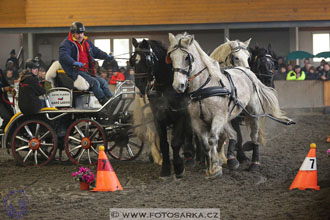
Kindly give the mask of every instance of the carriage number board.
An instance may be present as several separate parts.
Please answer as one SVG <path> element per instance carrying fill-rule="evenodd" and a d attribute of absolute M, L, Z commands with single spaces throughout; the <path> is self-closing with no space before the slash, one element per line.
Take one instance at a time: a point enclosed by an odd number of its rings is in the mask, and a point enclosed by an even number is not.
<path fill-rule="evenodd" d="M 66 107 L 71 105 L 71 96 L 70 92 L 64 91 L 53 91 L 48 95 L 51 106 L 58 107 Z"/>

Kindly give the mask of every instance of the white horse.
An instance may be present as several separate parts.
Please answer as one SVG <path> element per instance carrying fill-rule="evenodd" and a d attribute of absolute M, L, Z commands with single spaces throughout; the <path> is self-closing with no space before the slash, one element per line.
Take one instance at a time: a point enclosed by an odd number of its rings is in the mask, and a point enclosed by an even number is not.
<path fill-rule="evenodd" d="M 211 54 L 210 57 L 219 62 L 220 66 L 223 67 L 236 67 L 240 66 L 245 67 L 249 67 L 248 58 L 249 60 L 250 54 L 248 48 L 251 38 L 244 42 L 238 41 L 240 40 L 231 41 L 227 38 L 226 37 L 226 42 L 217 47 Z"/>
<path fill-rule="evenodd" d="M 230 161 L 237 161 L 235 155 L 234 150 L 236 142 L 236 134 L 228 122 L 241 113 L 243 109 L 253 115 L 265 114 L 269 112 L 275 117 L 282 120 L 289 120 L 280 109 L 275 89 L 264 86 L 250 70 L 242 67 L 230 69 L 223 72 L 220 69 L 218 62 L 208 56 L 194 39 L 193 36 L 186 33 L 175 36 L 170 33 L 169 36 L 170 46 L 168 50 L 168 59 L 172 59 L 172 65 L 174 69 L 174 75 L 173 88 L 178 92 L 183 93 L 187 89 L 192 101 L 188 107 L 192 120 L 192 126 L 195 132 L 199 137 L 203 144 L 208 157 L 208 165 L 207 176 L 214 177 L 222 175 L 222 168 L 218 158 L 217 149 L 220 132 L 226 132 L 229 136 L 229 144 L 227 154 L 229 167 L 233 165 Z M 259 117 L 251 117 L 248 124 L 251 130 L 250 136 L 254 146 L 251 166 L 259 164 L 259 138 L 258 133 L 260 128 L 259 123 Z"/>

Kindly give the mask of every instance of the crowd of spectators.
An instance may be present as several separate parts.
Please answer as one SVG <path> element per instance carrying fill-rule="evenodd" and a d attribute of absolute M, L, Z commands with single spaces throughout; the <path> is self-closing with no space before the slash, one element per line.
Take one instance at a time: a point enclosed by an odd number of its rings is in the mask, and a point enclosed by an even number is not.
<path fill-rule="evenodd" d="M 95 61 L 95 66 L 97 75 L 103 78 L 107 81 L 109 85 L 114 85 L 118 82 L 126 80 L 134 80 L 134 68 L 131 68 L 127 63 L 127 67 L 119 67 L 115 60 L 110 62 L 105 60 L 100 67 L 98 61 Z M 10 57 L 6 60 L 4 74 L 10 85 L 12 86 L 19 81 L 20 76 L 22 73 L 23 68 L 19 69 L 19 62 L 16 57 L 16 53 L 14 48 L 10 53 Z M 46 72 L 51 65 L 55 60 L 52 61 L 48 67 L 41 58 L 41 53 L 37 53 L 36 57 L 32 60 L 35 60 L 40 64 L 38 77 L 40 81 L 45 81 Z"/>
<path fill-rule="evenodd" d="M 277 61 L 274 70 L 274 80 L 326 80 L 330 80 L 330 68 L 329 63 L 328 63 L 323 59 L 316 67 L 312 65 L 310 59 L 304 59 L 304 66 L 294 65 L 291 63 L 286 63 L 282 56 L 277 59 Z"/>

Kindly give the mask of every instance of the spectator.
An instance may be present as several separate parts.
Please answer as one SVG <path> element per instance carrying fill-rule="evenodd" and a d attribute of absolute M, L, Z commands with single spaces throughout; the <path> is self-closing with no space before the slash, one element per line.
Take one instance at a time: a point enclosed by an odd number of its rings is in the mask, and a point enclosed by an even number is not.
<path fill-rule="evenodd" d="M 305 59 L 304 61 L 305 65 L 304 66 L 301 70 L 305 72 L 306 73 L 308 73 L 311 66 L 310 61 L 309 63 L 309 59 Z"/>
<path fill-rule="evenodd" d="M 274 76 L 274 80 L 285 80 L 287 75 L 287 70 L 285 66 L 286 65 L 281 65 L 281 66 L 280 68 Z"/>
<path fill-rule="evenodd" d="M 23 114 L 28 115 L 35 114 L 40 111 L 41 108 L 45 107 L 45 102 L 39 99 L 39 96 L 44 95 L 46 91 L 45 92 L 45 88 L 40 85 L 38 78 L 38 71 L 39 65 L 37 61 L 35 60 L 31 60 L 26 63 L 26 69 L 24 72 L 19 84 L 19 88 L 18 105 L 20 109 Z"/>
<path fill-rule="evenodd" d="M 317 72 L 321 73 L 323 70 L 323 65 L 327 62 L 323 59 L 322 59 L 319 66 L 316 68 Z"/>
<path fill-rule="evenodd" d="M 112 95 L 109 89 L 108 84 L 105 80 L 98 76 L 96 76 L 94 65 L 94 58 L 109 60 L 109 61 L 113 60 L 113 57 L 104 52 L 95 46 L 85 35 L 85 29 L 84 25 L 80 22 L 74 22 L 71 26 L 71 30 L 67 38 L 63 40 L 60 46 L 59 51 L 59 60 L 61 65 L 66 73 L 75 81 L 79 75 L 86 79 L 91 87 L 92 90 L 96 98 L 97 98 L 101 105 L 103 105 L 109 100 Z"/>
<path fill-rule="evenodd" d="M 113 72 L 113 73 L 110 80 L 110 84 L 112 85 L 116 85 L 118 81 L 124 81 L 125 79 L 125 77 L 123 73 L 121 72 Z"/>
<path fill-rule="evenodd" d="M 0 127 L 0 133 L 3 133 L 3 131 L 5 127 L 10 120 L 14 113 L 13 109 L 8 103 L 4 102 L 3 98 L 8 102 L 9 102 L 7 94 L 7 92 L 11 91 L 14 97 L 16 93 L 16 91 L 15 90 L 11 88 L 6 78 L 1 69 L 0 70 L 0 116 L 3 120 L 2 124 Z"/>
<path fill-rule="evenodd" d="M 13 70 L 12 69 L 8 69 L 7 71 L 6 69 L 6 78 L 8 82 L 10 85 L 11 86 L 13 86 L 15 83 L 15 79 L 13 74 Z"/>
<path fill-rule="evenodd" d="M 319 77 L 323 80 L 330 80 L 330 68 L 329 63 L 324 63 L 322 72 L 320 73 L 321 77 Z"/>
<path fill-rule="evenodd" d="M 102 67 L 106 69 L 106 70 L 113 69 L 118 69 L 119 67 L 117 62 L 114 58 L 113 60 L 105 60 L 102 65 Z M 110 52 L 109 54 L 111 56 L 112 56 Z"/>
<path fill-rule="evenodd" d="M 37 53 L 36 58 L 35 56 L 35 60 L 39 63 L 40 67 L 45 68 L 43 69 L 47 70 L 47 65 L 43 62 L 42 58 L 41 60 L 42 54 L 41 53 Z"/>
<path fill-rule="evenodd" d="M 274 69 L 278 71 L 280 70 L 281 66 L 285 65 L 284 62 L 284 61 L 283 57 L 279 56 L 281 57 L 278 57 L 277 61 L 275 63 Z"/>
<path fill-rule="evenodd" d="M 301 71 L 301 67 L 298 65 L 296 65 L 294 69 L 294 70 L 289 71 L 287 74 L 286 80 L 305 80 L 306 76 L 304 71 Z"/>
<path fill-rule="evenodd" d="M 127 77 L 125 77 L 126 80 L 130 80 L 134 81 L 134 76 L 135 72 L 134 68 L 130 68 L 129 71 L 129 73 Z"/>
<path fill-rule="evenodd" d="M 94 64 L 95 71 L 97 76 L 100 76 L 101 74 L 101 67 L 99 65 L 98 61 L 95 61 Z"/>
<path fill-rule="evenodd" d="M 46 74 L 46 70 L 42 67 L 40 67 L 39 70 L 39 81 L 45 81 Z"/>
<path fill-rule="evenodd" d="M 8 62 L 11 61 L 13 62 L 13 66 L 14 70 L 18 71 L 19 67 L 19 63 L 17 58 L 16 57 L 15 49 L 12 49 L 10 53 L 10 57 L 7 59 L 6 63 L 5 67 L 6 65 L 6 69 L 8 69 L 7 66 Z"/>
<path fill-rule="evenodd" d="M 13 76 L 16 80 L 17 79 L 19 75 L 17 70 L 15 66 L 14 67 L 14 62 L 11 60 L 10 59 L 7 63 L 5 72 L 8 70 L 12 70 L 13 72 Z"/>
<path fill-rule="evenodd" d="M 101 71 L 100 77 L 102 78 L 108 82 L 109 81 L 109 77 L 108 73 L 106 69 L 102 67 L 100 73 Z"/>
<path fill-rule="evenodd" d="M 311 66 L 309 70 L 309 71 L 306 76 L 306 80 L 315 80 L 320 79 L 320 74 L 317 72 L 315 67 L 313 66 Z"/>

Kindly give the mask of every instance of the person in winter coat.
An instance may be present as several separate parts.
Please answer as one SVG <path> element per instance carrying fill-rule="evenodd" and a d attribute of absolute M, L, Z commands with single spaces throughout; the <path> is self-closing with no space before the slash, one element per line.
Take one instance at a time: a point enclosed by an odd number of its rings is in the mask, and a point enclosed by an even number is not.
<path fill-rule="evenodd" d="M 15 90 L 10 87 L 10 85 L 7 80 L 1 69 L 0 70 L 0 117 L 1 117 L 3 121 L 1 126 L 0 127 L 0 133 L 2 133 L 2 132 L 9 121 L 14 114 L 13 108 L 8 104 L 9 100 L 8 99 L 7 92 L 12 92 L 13 96 L 15 96 L 16 92 Z"/>
<path fill-rule="evenodd" d="M 79 74 L 89 82 L 90 88 L 93 92 L 98 101 L 103 105 L 107 102 L 112 95 L 109 89 L 108 84 L 105 80 L 98 76 L 96 76 L 96 72 L 94 66 L 94 58 L 113 61 L 113 57 L 104 52 L 98 48 L 84 35 L 85 31 L 84 25 L 80 22 L 74 22 L 71 27 L 71 32 L 70 30 L 69 35 L 61 44 L 59 50 L 59 61 L 65 72 L 74 80 L 76 80 Z"/>
<path fill-rule="evenodd" d="M 25 70 L 21 79 L 19 83 L 18 105 L 21 111 L 24 115 L 30 115 L 35 114 L 39 112 L 41 108 L 45 107 L 45 102 L 38 97 L 44 95 L 46 91 L 44 87 L 39 83 L 38 74 L 38 70 L 39 66 L 38 63 L 33 60 L 32 60 L 26 63 L 26 70 Z"/>

